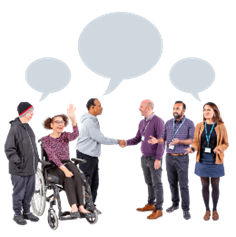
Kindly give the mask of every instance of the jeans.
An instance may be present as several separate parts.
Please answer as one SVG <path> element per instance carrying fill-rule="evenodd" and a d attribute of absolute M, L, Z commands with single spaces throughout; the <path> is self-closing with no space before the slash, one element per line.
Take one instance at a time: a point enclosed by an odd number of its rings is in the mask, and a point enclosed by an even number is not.
<path fill-rule="evenodd" d="M 162 167 L 156 170 L 154 168 L 154 163 L 156 159 L 156 157 L 154 156 L 148 157 L 142 156 L 141 159 L 141 165 L 142 167 L 145 180 L 146 183 L 148 187 L 148 204 L 153 205 L 155 204 L 155 208 L 158 210 L 162 210 L 163 198 L 163 188 L 161 178 L 162 171 Z M 156 199 L 156 203 L 155 201 Z"/>

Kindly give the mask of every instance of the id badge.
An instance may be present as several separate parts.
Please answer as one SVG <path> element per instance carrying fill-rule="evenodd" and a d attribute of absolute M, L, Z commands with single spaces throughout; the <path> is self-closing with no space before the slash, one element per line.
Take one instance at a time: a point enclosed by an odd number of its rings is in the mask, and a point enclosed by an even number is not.
<path fill-rule="evenodd" d="M 206 147 L 204 152 L 207 153 L 211 153 L 211 148 L 207 147 L 207 149 Z"/>
<path fill-rule="evenodd" d="M 174 147 L 176 146 L 172 145 L 169 145 L 169 149 L 174 150 Z"/>
<path fill-rule="evenodd" d="M 145 140 L 145 136 L 142 136 L 141 140 L 144 141 Z"/>

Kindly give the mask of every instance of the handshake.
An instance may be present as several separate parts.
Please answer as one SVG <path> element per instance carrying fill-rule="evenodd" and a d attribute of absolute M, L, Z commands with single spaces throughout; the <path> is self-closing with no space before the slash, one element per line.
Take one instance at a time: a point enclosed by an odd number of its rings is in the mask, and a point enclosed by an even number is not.
<path fill-rule="evenodd" d="M 118 145 L 123 148 L 127 146 L 127 141 L 125 140 L 118 140 Z"/>

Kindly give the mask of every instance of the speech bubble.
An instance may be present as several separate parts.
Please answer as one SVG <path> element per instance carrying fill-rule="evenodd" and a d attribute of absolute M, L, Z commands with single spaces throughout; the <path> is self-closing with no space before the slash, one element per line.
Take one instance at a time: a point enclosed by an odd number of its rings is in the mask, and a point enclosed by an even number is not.
<path fill-rule="evenodd" d="M 30 87 L 31 87 L 35 90 L 43 93 L 41 98 L 40 101 L 44 100 L 48 95 L 50 93 L 58 92 L 66 87 L 70 81 L 71 77 L 71 73 L 69 68 L 65 63 L 60 60 L 53 58 L 41 58 L 31 63 L 28 67 L 25 74 L 26 80 Z"/>
<path fill-rule="evenodd" d="M 198 95 L 198 93 L 207 89 L 213 84 L 215 77 L 215 72 L 213 68 L 209 63 L 202 59 L 196 58 L 186 58 L 179 61 L 173 65 L 170 71 L 170 80 L 173 85 L 178 89 L 184 92 L 191 93 L 197 100 L 201 101 Z"/>
<path fill-rule="evenodd" d="M 108 94 L 117 88 L 118 85 L 125 79 L 129 79 L 134 78 L 146 73 L 153 68 L 161 57 L 163 45 L 160 33 L 154 25 L 143 17 L 129 13 L 119 12 L 100 16 L 89 23 L 83 30 L 80 36 L 78 44 L 78 48 L 81 59 L 88 68 L 99 75 L 110 79 L 109 85 L 104 95 Z"/>

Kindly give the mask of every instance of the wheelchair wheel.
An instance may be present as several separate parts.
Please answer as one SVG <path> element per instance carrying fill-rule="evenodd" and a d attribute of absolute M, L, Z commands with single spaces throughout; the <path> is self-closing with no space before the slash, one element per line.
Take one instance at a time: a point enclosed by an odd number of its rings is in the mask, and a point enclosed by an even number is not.
<path fill-rule="evenodd" d="M 33 197 L 31 201 L 32 208 L 34 213 L 38 216 L 44 215 L 43 214 L 45 209 L 46 201 L 45 183 L 43 175 L 40 169 L 38 167 L 37 172 L 35 178 L 35 192 Z"/>
<path fill-rule="evenodd" d="M 50 211 L 49 209 L 48 218 L 48 223 L 51 229 L 56 230 L 58 227 L 58 218 L 54 210 L 52 208 Z"/>
<path fill-rule="evenodd" d="M 98 215 L 96 210 L 93 211 L 94 217 L 86 218 L 87 221 L 91 224 L 95 224 L 98 220 Z"/>

